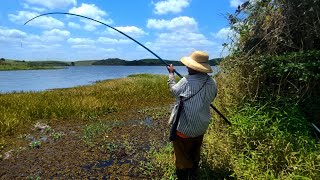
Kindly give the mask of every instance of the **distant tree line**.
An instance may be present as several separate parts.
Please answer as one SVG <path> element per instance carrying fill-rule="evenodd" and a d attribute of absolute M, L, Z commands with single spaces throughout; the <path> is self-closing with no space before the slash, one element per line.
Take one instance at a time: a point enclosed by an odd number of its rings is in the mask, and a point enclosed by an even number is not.
<path fill-rule="evenodd" d="M 110 59 L 99 60 L 92 63 L 92 65 L 113 65 L 132 66 L 160 66 L 164 65 L 163 62 L 158 59 L 143 59 L 139 60 L 127 61 L 122 59 L 116 58 L 108 58 Z M 173 64 L 175 66 L 183 66 L 183 64 L 179 61 L 168 60 L 164 60 L 165 62 L 169 64 Z M 209 62 L 209 64 L 213 66 L 218 65 L 222 58 L 217 58 L 215 59 L 211 59 Z"/>

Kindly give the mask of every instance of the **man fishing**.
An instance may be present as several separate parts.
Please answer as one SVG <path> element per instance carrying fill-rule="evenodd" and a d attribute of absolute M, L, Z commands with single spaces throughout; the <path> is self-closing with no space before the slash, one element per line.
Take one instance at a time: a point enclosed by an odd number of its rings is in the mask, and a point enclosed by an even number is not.
<path fill-rule="evenodd" d="M 181 62 L 187 67 L 189 75 L 187 77 L 183 77 L 177 84 L 174 75 L 175 70 L 172 64 L 167 67 L 169 74 L 168 86 L 173 95 L 177 98 L 177 102 L 171 114 L 170 121 L 168 122 L 172 124 L 170 140 L 173 141 L 176 172 L 178 179 L 197 179 L 197 174 L 200 158 L 200 150 L 203 140 L 203 136 L 208 127 L 211 115 L 210 114 L 210 105 L 217 93 L 217 86 L 215 80 L 206 73 L 212 73 L 211 67 L 208 63 L 209 57 L 207 53 L 200 51 L 194 51 L 190 56 L 181 58 Z"/>

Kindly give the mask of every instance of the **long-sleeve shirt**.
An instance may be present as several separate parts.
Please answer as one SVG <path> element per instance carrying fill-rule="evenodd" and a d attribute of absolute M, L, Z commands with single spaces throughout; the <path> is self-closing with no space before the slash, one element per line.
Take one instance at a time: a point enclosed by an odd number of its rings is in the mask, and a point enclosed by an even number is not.
<path fill-rule="evenodd" d="M 177 83 L 176 82 L 173 74 L 170 73 L 169 76 L 168 85 L 172 93 L 177 99 L 177 104 L 181 95 L 183 100 L 191 96 L 196 93 L 198 93 L 188 100 L 184 102 L 183 110 L 181 112 L 178 125 L 176 130 L 189 137 L 196 137 L 204 134 L 208 127 L 210 120 L 210 105 L 214 99 L 217 93 L 217 88 L 215 80 L 208 75 L 209 74 L 201 73 L 187 76 L 183 78 Z M 203 87 L 200 91 L 198 90 L 203 86 Z M 206 85 L 202 85 L 206 82 Z"/>

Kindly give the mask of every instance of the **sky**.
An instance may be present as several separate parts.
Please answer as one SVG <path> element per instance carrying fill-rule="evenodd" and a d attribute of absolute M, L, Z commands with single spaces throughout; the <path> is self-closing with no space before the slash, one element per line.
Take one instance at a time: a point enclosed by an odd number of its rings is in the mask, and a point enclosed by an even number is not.
<path fill-rule="evenodd" d="M 1 58 L 31 61 L 44 60 L 58 60 L 67 61 L 90 60 L 113 58 L 119 58 L 127 60 L 133 60 L 147 58 L 155 58 L 151 53 L 123 35 L 107 27 L 80 17 L 61 15 L 49 15 L 38 18 L 24 25 L 26 21 L 40 14 L 52 12 L 65 12 L 83 15 L 103 22 L 125 33 L 140 42 L 158 55 L 163 59 L 178 60 L 183 56 L 187 56 L 195 50 L 206 51 L 212 59 L 227 55 L 228 51 L 223 49 L 222 44 L 228 41 L 227 37 L 231 32 L 228 26 L 227 13 L 233 13 L 238 5 L 245 0 L 127 0 L 12 0 L 0 0 L 0 54 Z"/>

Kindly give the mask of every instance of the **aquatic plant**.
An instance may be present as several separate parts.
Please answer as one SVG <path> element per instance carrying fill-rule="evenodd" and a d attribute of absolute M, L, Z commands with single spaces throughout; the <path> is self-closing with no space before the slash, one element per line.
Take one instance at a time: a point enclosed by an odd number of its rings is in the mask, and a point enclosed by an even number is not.
<path fill-rule="evenodd" d="M 40 148 L 41 146 L 41 141 L 37 140 L 30 142 L 29 145 L 30 148 Z"/>
<path fill-rule="evenodd" d="M 93 85 L 83 86 L 75 88 L 65 89 L 60 89 L 41 92 L 32 92 L 20 93 L 0 94 L 0 136 L 11 135 L 15 134 L 39 120 L 46 120 L 49 122 L 52 120 L 67 121 L 75 119 L 85 121 L 97 121 L 100 117 L 125 110 L 128 112 L 132 109 L 142 109 L 148 107 L 164 105 L 172 102 L 172 97 L 167 90 L 166 81 L 166 76 L 156 75 L 133 75 L 127 78 L 103 81 Z"/>

